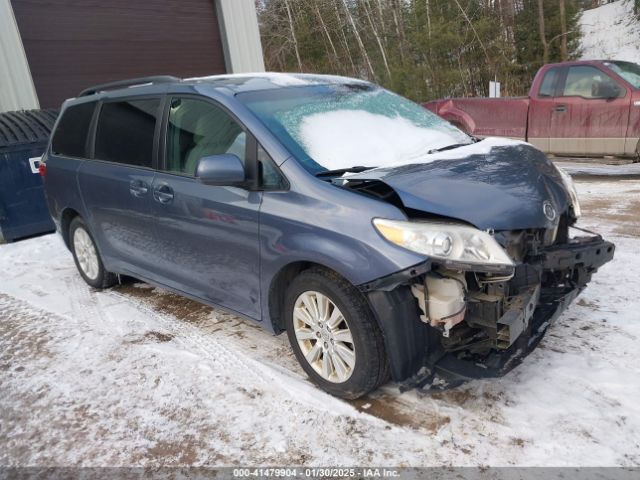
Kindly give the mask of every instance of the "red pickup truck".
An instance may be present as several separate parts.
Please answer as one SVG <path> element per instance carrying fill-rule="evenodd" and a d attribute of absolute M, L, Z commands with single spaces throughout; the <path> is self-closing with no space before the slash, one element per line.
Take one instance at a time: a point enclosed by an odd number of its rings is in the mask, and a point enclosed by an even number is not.
<path fill-rule="evenodd" d="M 560 155 L 585 156 L 623 156 L 640 158 L 640 64 L 618 61 L 577 61 L 545 65 L 536 74 L 528 97 L 500 98 L 458 98 L 433 101 L 423 104 L 427 108 L 468 133 L 479 137 L 500 136 L 526 140 L 545 152 Z"/>

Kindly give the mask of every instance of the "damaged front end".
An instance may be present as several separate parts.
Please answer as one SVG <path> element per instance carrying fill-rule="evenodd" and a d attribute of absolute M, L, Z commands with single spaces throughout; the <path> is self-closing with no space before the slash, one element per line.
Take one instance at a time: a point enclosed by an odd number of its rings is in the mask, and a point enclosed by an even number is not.
<path fill-rule="evenodd" d="M 543 153 L 528 145 L 494 148 L 488 153 L 406 166 L 368 171 L 348 176 L 344 181 L 344 187 L 395 205 L 406 214 L 406 222 L 373 219 L 374 226 L 385 239 L 401 247 L 424 255 L 428 260 L 421 264 L 362 286 L 384 333 L 393 378 L 405 387 L 437 387 L 437 379 L 446 379 L 439 386 L 449 385 L 471 378 L 500 376 L 512 368 L 537 345 L 549 325 L 585 287 L 596 270 L 613 258 L 615 246 L 598 235 L 574 227 L 581 212 L 577 194 L 571 178 L 547 159 Z"/>
<path fill-rule="evenodd" d="M 584 231 L 570 239 L 568 221 L 561 219 L 557 228 L 550 232 L 544 229 L 497 232 L 492 235 L 513 260 L 513 266 L 499 269 L 460 264 L 454 265 L 435 260 L 361 287 L 366 292 L 387 337 L 393 377 L 404 388 L 447 388 L 469 379 L 501 376 L 510 370 L 537 345 L 547 328 L 583 289 L 598 268 L 613 258 L 615 246 L 598 235 Z M 406 334 L 397 333 L 400 327 Z"/>

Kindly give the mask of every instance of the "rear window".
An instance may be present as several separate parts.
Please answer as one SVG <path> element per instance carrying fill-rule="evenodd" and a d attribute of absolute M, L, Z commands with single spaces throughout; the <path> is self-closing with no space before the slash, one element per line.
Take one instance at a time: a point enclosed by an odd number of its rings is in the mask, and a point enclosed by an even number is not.
<path fill-rule="evenodd" d="M 143 167 L 152 167 L 153 144 L 156 120 L 160 103 L 159 99 L 145 99 L 103 103 L 98 121 L 95 144 L 95 158 L 108 161 Z"/>
<path fill-rule="evenodd" d="M 556 81 L 558 76 L 559 70 L 558 68 L 553 68 L 546 72 L 541 85 L 538 96 L 541 97 L 551 97 L 555 96 Z"/>
<path fill-rule="evenodd" d="M 86 157 L 85 150 L 87 136 L 95 107 L 96 102 L 90 102 L 72 106 L 65 109 L 62 115 L 52 139 L 52 151 L 56 154 L 75 157 Z"/>

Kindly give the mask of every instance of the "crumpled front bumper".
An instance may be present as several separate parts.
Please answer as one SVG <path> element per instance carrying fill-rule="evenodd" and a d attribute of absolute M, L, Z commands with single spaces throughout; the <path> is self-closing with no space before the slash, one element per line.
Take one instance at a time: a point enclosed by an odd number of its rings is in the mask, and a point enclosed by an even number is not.
<path fill-rule="evenodd" d="M 514 281 L 519 282 L 518 294 L 512 297 L 498 324 L 509 325 L 508 333 L 514 338 L 498 338 L 498 343 L 503 340 L 503 349 L 495 349 L 481 358 L 459 352 L 447 352 L 440 345 L 440 332 L 422 323 L 422 328 L 416 326 L 415 321 L 401 320 L 399 315 L 408 315 L 411 302 L 400 294 L 402 289 L 369 290 L 367 294 L 372 304 L 374 312 L 383 326 L 388 352 L 393 348 L 411 352 L 403 361 L 391 354 L 392 374 L 403 390 L 414 388 L 425 389 L 438 389 L 449 388 L 471 379 L 502 376 L 519 364 L 540 342 L 548 328 L 583 290 L 596 270 L 613 258 L 616 246 L 598 236 L 574 238 L 568 243 L 540 250 L 517 267 Z M 412 330 L 409 335 L 403 336 L 398 332 L 399 328 Z M 399 281 L 407 281 L 406 275 L 398 275 Z M 548 280 L 561 276 L 562 281 Z M 409 362 L 399 366 L 398 361 Z M 419 342 L 425 346 L 422 352 Z"/>
<path fill-rule="evenodd" d="M 554 295 L 547 295 L 541 298 L 541 302 L 535 309 L 529 320 L 526 328 L 508 349 L 494 352 L 480 362 L 472 360 L 462 359 L 451 353 L 446 354 L 437 361 L 430 369 L 430 374 L 417 381 L 413 386 L 439 389 L 450 388 L 468 380 L 503 376 L 519 364 L 539 343 L 549 327 L 581 292 L 583 288 L 575 288 L 568 291 Z M 436 383 L 431 382 L 437 377 Z"/>
<path fill-rule="evenodd" d="M 467 380 L 473 379 L 503 376 L 520 363 L 540 342 L 548 328 L 583 290 L 595 271 L 614 257 L 615 245 L 599 236 L 578 238 L 567 244 L 550 247 L 541 251 L 535 256 L 528 259 L 529 264 L 538 265 L 543 273 L 568 272 L 566 285 L 545 288 L 538 284 L 529 286 L 523 289 L 522 300 L 517 303 L 520 311 L 507 310 L 503 316 L 523 322 L 522 331 L 506 350 L 494 351 L 480 362 L 475 359 L 463 359 L 451 353 L 446 354 L 431 366 L 429 378 L 423 378 L 420 387 L 434 389 L 450 388 Z"/>

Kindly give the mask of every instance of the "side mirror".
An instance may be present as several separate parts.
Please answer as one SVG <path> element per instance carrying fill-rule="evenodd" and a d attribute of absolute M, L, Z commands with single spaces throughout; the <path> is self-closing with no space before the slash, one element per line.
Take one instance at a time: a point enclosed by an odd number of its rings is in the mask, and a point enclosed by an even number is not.
<path fill-rule="evenodd" d="M 230 186 L 243 184 L 246 180 L 245 170 L 241 160 L 235 154 L 222 154 L 203 157 L 198 161 L 196 171 L 196 178 L 202 183 L 207 185 Z"/>

